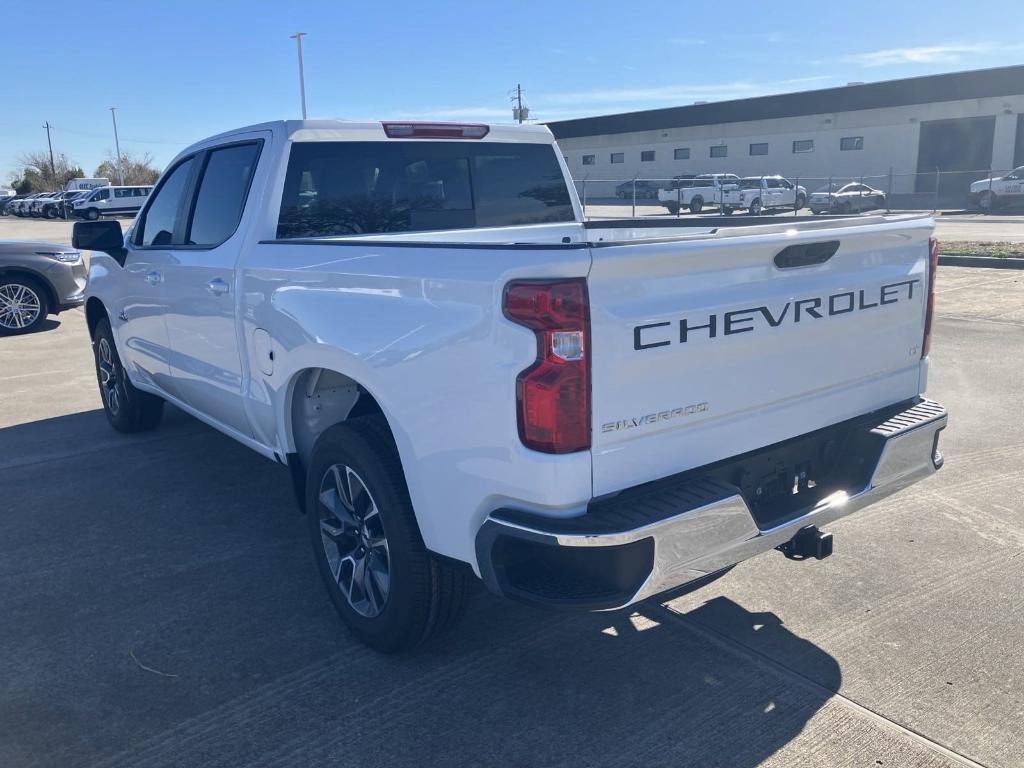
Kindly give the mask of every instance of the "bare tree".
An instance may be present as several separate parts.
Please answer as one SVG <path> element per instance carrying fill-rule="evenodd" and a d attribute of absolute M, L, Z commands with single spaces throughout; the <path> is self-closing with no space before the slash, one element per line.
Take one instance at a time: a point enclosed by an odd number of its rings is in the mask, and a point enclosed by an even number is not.
<path fill-rule="evenodd" d="M 121 152 L 121 161 L 125 185 L 152 185 L 158 177 L 160 172 L 153 164 L 152 154 L 144 153 L 140 156 L 133 155 L 129 152 Z M 106 159 L 96 168 L 94 176 L 98 178 L 108 178 L 113 183 L 119 183 L 120 177 L 116 154 L 112 151 L 108 150 Z"/>
<path fill-rule="evenodd" d="M 46 149 L 41 151 L 23 153 L 18 156 L 18 162 L 23 168 L 20 179 L 16 179 L 12 185 L 17 189 L 27 188 L 31 192 L 44 191 L 54 191 L 62 188 L 69 179 L 84 176 L 82 169 L 76 164 L 71 161 L 62 153 L 54 154 L 52 168 L 49 153 Z"/>

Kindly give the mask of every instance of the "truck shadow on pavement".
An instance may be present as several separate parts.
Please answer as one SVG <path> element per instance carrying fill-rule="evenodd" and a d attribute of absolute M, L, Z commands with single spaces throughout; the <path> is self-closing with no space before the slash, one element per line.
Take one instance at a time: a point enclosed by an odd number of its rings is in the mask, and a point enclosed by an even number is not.
<path fill-rule="evenodd" d="M 31 447 L 27 462 L 0 469 L 0 764 L 151 765 L 687 765 L 756 766 L 795 738 L 841 684 L 839 664 L 820 648 L 788 631 L 779 616 L 748 612 L 740 602 L 719 596 L 684 614 L 649 602 L 627 611 L 603 614 L 550 613 L 502 601 L 480 588 L 473 594 L 466 617 L 452 633 L 411 655 L 381 656 L 358 645 L 345 633 L 318 579 L 302 518 L 296 511 L 285 470 L 172 410 L 165 428 L 144 438 L 113 435 L 95 411 L 0 430 L 0 443 Z M 64 435 L 78 444 L 46 453 Z M 89 433 L 103 429 L 91 451 Z"/>

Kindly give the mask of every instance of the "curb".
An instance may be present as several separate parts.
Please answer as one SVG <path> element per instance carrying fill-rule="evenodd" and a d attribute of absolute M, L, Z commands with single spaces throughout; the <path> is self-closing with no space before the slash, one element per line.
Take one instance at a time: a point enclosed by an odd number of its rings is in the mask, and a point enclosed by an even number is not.
<path fill-rule="evenodd" d="M 942 266 L 980 267 L 989 268 L 1016 269 L 1024 269 L 1024 258 L 1008 257 L 1003 258 L 997 257 L 966 256 L 954 255 L 944 255 L 940 254 L 937 263 Z"/>

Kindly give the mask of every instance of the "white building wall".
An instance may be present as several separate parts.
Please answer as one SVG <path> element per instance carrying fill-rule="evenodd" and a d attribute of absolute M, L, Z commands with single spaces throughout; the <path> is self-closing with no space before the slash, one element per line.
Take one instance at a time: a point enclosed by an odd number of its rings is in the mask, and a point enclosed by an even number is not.
<path fill-rule="evenodd" d="M 993 168 L 1008 168 L 1012 162 L 1017 113 L 1024 111 L 1024 95 L 784 118 L 563 139 L 558 142 L 578 183 L 586 179 L 588 198 L 613 194 L 616 183 L 633 178 L 670 179 L 675 175 L 689 173 L 728 172 L 742 175 L 781 174 L 812 189 L 825 184 L 830 177 L 843 180 L 865 176 L 865 182 L 887 190 L 892 168 L 892 193 L 913 192 L 921 121 L 996 115 Z M 839 144 L 842 137 L 863 137 L 863 150 L 842 151 Z M 793 153 L 793 141 L 813 139 L 813 152 Z M 765 142 L 769 145 L 767 156 L 750 156 L 750 144 Z M 710 158 L 710 146 L 720 144 L 728 146 L 727 158 Z M 690 148 L 689 160 L 674 160 L 674 148 Z M 640 162 L 641 150 L 655 150 L 654 162 Z M 624 152 L 624 163 L 610 164 L 610 154 Z M 595 165 L 583 166 L 582 156 L 595 154 Z"/>

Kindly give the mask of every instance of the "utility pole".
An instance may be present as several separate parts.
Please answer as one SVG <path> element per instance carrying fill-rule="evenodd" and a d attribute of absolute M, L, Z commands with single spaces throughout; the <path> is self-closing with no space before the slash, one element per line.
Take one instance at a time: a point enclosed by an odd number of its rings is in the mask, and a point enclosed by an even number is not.
<path fill-rule="evenodd" d="M 298 32 L 289 37 L 296 40 L 297 48 L 300 94 L 301 99 L 302 117 L 304 121 L 307 117 L 306 100 L 305 92 L 303 59 L 301 38 L 308 33 Z"/>
<path fill-rule="evenodd" d="M 116 107 L 109 107 L 110 112 L 111 110 L 115 142 L 115 148 L 117 156 L 117 167 L 119 178 L 119 183 L 122 187 L 124 184 L 124 180 L 122 156 L 120 151 L 116 120 Z"/>
<path fill-rule="evenodd" d="M 518 123 L 520 124 L 524 123 L 523 114 L 522 93 L 521 84 L 517 84 L 517 111 Z"/>
<path fill-rule="evenodd" d="M 51 176 L 55 184 L 57 182 L 52 146 L 51 136 L 50 131 L 52 126 L 47 121 L 43 126 L 46 130 L 48 143 L 51 172 Z"/>

